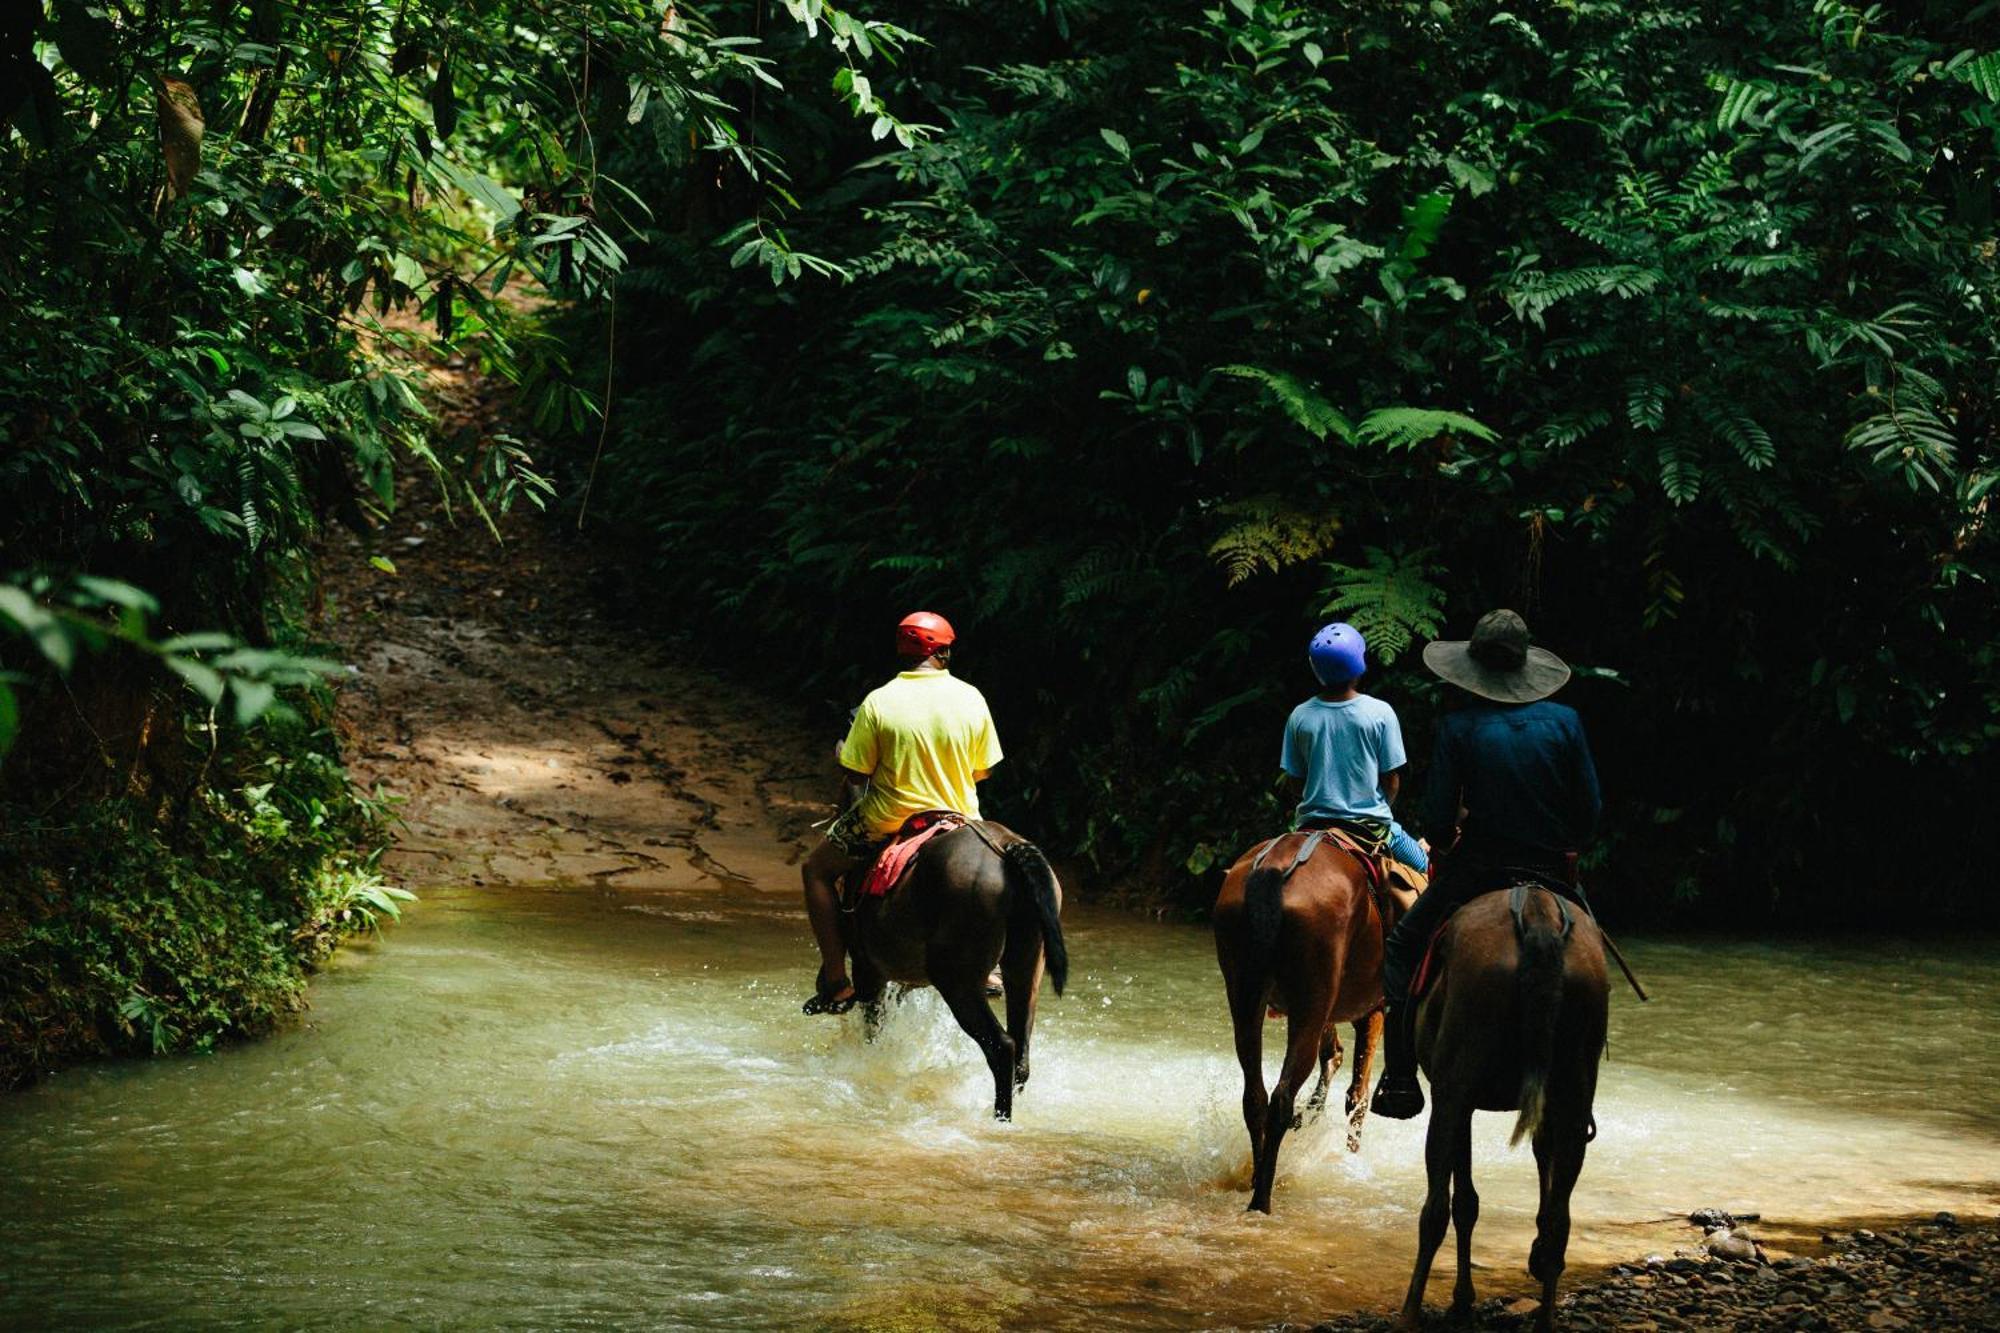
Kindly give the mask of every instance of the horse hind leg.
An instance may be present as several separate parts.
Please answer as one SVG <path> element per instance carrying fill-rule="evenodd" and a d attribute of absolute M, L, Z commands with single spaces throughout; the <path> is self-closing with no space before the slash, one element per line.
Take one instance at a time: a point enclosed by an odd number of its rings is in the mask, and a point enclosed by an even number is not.
<path fill-rule="evenodd" d="M 1421 1327 L 1423 1297 L 1434 1259 L 1451 1219 L 1451 1183 L 1461 1138 L 1469 1142 L 1471 1112 L 1448 1107 L 1439 1098 L 1432 1107 L 1425 1145 L 1427 1195 L 1419 1217 L 1419 1244 L 1411 1280 L 1396 1326 L 1403 1333 L 1414 1333 Z"/>
<path fill-rule="evenodd" d="M 1323 1035 L 1328 1025 L 1331 995 L 1324 995 L 1308 1006 L 1287 1004 L 1289 1018 L 1287 1051 L 1278 1079 L 1271 1092 L 1253 1179 L 1252 1210 L 1269 1213 L 1279 1148 L 1287 1131 L 1295 1126 L 1295 1107 L 1298 1090 L 1304 1085 L 1321 1050 Z"/>
<path fill-rule="evenodd" d="M 1246 993 L 1251 989 L 1238 981 L 1235 973 L 1225 971 L 1225 979 L 1229 1001 L 1235 1049 L 1243 1078 L 1242 1111 L 1249 1139 L 1253 1166 L 1260 1155 L 1268 1098 L 1263 1072 L 1262 1042 L 1265 1017 L 1263 995 Z"/>
<path fill-rule="evenodd" d="M 993 1013 L 985 993 L 986 970 L 978 967 L 971 975 L 953 979 L 948 985 L 940 985 L 939 990 L 960 1026 L 979 1046 L 987 1061 L 995 1082 L 995 1120 L 1011 1121 L 1013 1105 L 1015 1062 L 1014 1044 Z"/>
<path fill-rule="evenodd" d="M 1345 1100 L 1345 1110 L 1348 1124 L 1346 1146 L 1350 1153 L 1359 1152 L 1362 1129 L 1368 1113 L 1368 1085 L 1372 1076 L 1374 1060 L 1380 1047 L 1384 1020 L 1383 1012 L 1378 1009 L 1355 1024 L 1355 1061 Z"/>
<path fill-rule="evenodd" d="M 1017 1090 L 1027 1083 L 1030 1070 L 1029 1055 L 1031 1035 L 1035 1020 L 1039 989 L 1044 971 L 1044 949 L 1037 919 L 1024 913 L 1010 915 L 1005 943 L 1000 962 L 1006 1014 L 1006 1030 L 1015 1047 L 1013 1074 L 1014 1085 Z"/>
<path fill-rule="evenodd" d="M 1451 1315 L 1455 1319 L 1463 1319 L 1470 1316 L 1476 1299 L 1472 1274 L 1471 1244 L 1480 1209 L 1479 1198 L 1472 1181 L 1471 1138 L 1468 1124 L 1466 1132 L 1458 1137 L 1453 1165 L 1453 1185 L 1451 1205 L 1452 1225 L 1456 1235 L 1457 1271 Z"/>
<path fill-rule="evenodd" d="M 1549 1333 L 1553 1328 L 1557 1285 L 1566 1265 L 1566 1251 L 1570 1228 L 1570 1199 L 1581 1170 L 1588 1145 L 1587 1114 L 1583 1117 L 1564 1117 L 1561 1129 L 1546 1123 L 1533 1140 L 1541 1184 L 1536 1237 L 1530 1252 L 1529 1273 L 1542 1283 L 1541 1304 L 1534 1324 L 1539 1333 Z"/>
<path fill-rule="evenodd" d="M 1308 1104 L 1307 1113 L 1309 1120 L 1316 1121 L 1323 1112 L 1329 1097 L 1332 1079 L 1342 1063 L 1343 1049 L 1339 1040 L 1337 1026 L 1329 1022 L 1322 1037 L 1318 1078 Z"/>

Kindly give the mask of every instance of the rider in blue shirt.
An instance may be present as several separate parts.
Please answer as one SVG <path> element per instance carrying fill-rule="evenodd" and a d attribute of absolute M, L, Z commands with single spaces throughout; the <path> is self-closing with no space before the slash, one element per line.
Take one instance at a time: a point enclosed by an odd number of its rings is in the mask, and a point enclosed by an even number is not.
<path fill-rule="evenodd" d="M 1580 720 L 1574 710 L 1548 700 L 1570 677 L 1570 669 L 1554 654 L 1531 645 L 1526 623 L 1514 611 L 1494 610 L 1479 620 L 1469 641 L 1430 643 L 1423 656 L 1431 671 L 1479 700 L 1440 720 L 1426 791 L 1425 826 L 1439 865 L 1429 888 L 1389 934 L 1384 957 L 1385 1023 L 1384 1071 L 1371 1103 L 1376 1114 L 1407 1119 L 1422 1111 L 1425 1099 L 1417 1083 L 1411 975 L 1428 941 L 1452 910 L 1482 893 L 1530 878 L 1570 894 L 1574 856 L 1593 836 L 1601 806 L 1598 779 Z"/>
<path fill-rule="evenodd" d="M 1421 871 L 1429 864 L 1424 848 L 1393 819 L 1392 806 L 1400 787 L 1406 755 L 1398 718 L 1390 704 L 1359 691 L 1356 684 L 1365 667 L 1365 637 L 1344 622 L 1323 626 L 1308 648 L 1311 665 L 1323 688 L 1319 694 L 1299 704 L 1287 720 L 1280 765 L 1299 793 L 1294 826 L 1309 829 L 1341 823 L 1371 834 L 1399 860 Z"/>

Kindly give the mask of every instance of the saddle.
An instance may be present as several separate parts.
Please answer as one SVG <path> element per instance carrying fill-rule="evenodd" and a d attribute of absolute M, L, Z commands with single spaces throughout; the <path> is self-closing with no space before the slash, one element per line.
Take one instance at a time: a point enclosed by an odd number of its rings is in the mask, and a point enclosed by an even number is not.
<path fill-rule="evenodd" d="M 849 899 L 879 898 L 887 895 L 907 873 L 918 852 L 934 836 L 969 824 L 965 816 L 954 811 L 927 811 L 911 816 L 883 847 L 863 874 L 848 877 Z"/>
<path fill-rule="evenodd" d="M 1337 824 L 1311 830 L 1283 871 L 1282 878 L 1288 880 L 1321 846 L 1329 843 L 1353 855 L 1362 865 L 1386 928 L 1393 920 L 1409 910 L 1428 885 L 1428 875 L 1389 856 L 1384 843 L 1357 830 Z M 1272 839 L 1259 850 L 1250 868 L 1253 873 L 1264 865 L 1265 860 L 1281 839 Z"/>

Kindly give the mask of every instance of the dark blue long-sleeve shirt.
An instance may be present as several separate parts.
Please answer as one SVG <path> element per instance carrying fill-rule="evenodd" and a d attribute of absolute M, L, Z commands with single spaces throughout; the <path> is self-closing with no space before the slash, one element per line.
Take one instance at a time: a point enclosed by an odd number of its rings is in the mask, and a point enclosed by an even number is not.
<path fill-rule="evenodd" d="M 1434 840 L 1447 836 L 1464 807 L 1463 832 L 1468 838 L 1495 839 L 1556 851 L 1581 849 L 1594 833 L 1601 806 L 1598 779 L 1578 714 L 1566 705 L 1545 700 L 1523 705 L 1481 703 L 1444 716 L 1439 723 L 1424 807 L 1426 833 Z"/>

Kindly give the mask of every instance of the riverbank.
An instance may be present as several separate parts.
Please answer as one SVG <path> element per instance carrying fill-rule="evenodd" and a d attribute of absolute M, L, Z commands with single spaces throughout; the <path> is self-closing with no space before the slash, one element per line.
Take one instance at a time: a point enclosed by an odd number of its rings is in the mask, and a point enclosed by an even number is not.
<path fill-rule="evenodd" d="M 348 664 L 338 706 L 349 767 L 364 787 L 380 783 L 403 799 L 404 828 L 383 864 L 402 883 L 500 887 L 570 886 L 636 892 L 797 883 L 798 845 L 829 806 L 833 777 L 791 707 L 684 665 L 685 654 L 672 641 L 622 622 L 614 593 L 629 577 L 620 552 L 523 503 L 488 526 L 471 513 L 447 511 L 424 478 L 405 477 L 395 512 L 365 537 L 338 533 L 322 552 L 323 606 L 319 628 Z M 430 390 L 446 437 L 482 440 L 528 432 L 513 416 L 507 389 L 457 360 L 432 368 Z"/>
<path fill-rule="evenodd" d="M 1924 1333 L 1975 1333 L 2000 1328 L 2000 1225 L 1990 1220 L 1964 1226 L 1947 1212 L 1925 1223 L 1878 1230 L 1864 1228 L 1821 1233 L 1821 1253 L 1768 1258 L 1754 1239 L 1755 1225 L 1717 1233 L 1667 1254 L 1616 1267 L 1605 1279 L 1563 1292 L 1558 1296 L 1558 1327 L 1576 1332 L 1673 1333 L 1680 1330 L 1730 1329 L 1745 1333 L 1785 1330 L 1873 1333 L 1879 1330 L 1920 1330 Z M 1538 1303 L 1532 1298 L 1482 1301 L 1472 1320 L 1452 1327 L 1467 1330 L 1513 1330 L 1530 1325 Z M 1313 1333 L 1382 1333 L 1394 1326 L 1388 1314 L 1348 1314 L 1310 1327 Z M 1432 1301 L 1449 1301 L 1449 1278 L 1433 1274 Z M 1446 1318 L 1433 1303 L 1425 1326 L 1442 1326 Z M 1304 1325 L 1279 1326 L 1303 1333 Z"/>

